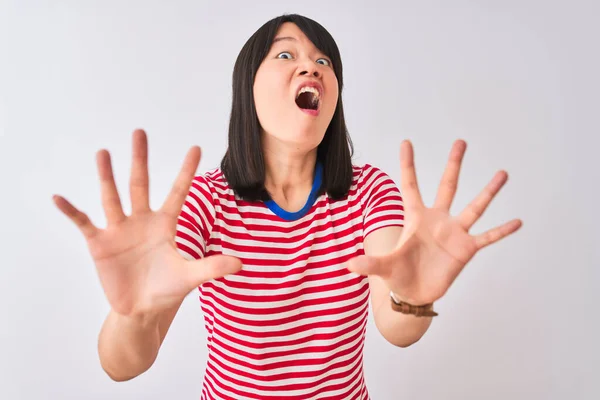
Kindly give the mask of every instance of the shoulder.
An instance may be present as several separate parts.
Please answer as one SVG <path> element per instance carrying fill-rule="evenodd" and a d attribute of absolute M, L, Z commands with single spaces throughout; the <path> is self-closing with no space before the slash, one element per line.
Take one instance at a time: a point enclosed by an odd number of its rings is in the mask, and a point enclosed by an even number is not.
<path fill-rule="evenodd" d="M 207 196 L 214 197 L 212 198 L 221 197 L 229 192 L 229 186 L 220 168 L 213 168 L 203 173 L 195 175 L 191 183 L 190 192 L 192 193 L 196 190 Z"/>
<path fill-rule="evenodd" d="M 213 187 L 216 185 L 222 185 L 226 183 L 222 171 L 218 168 L 214 168 L 199 174 L 195 175 L 192 183 L 195 183 L 205 185 L 209 185 Z"/>
<path fill-rule="evenodd" d="M 354 175 L 354 183 L 360 188 L 367 186 L 370 186 L 373 182 L 389 181 L 393 182 L 390 176 L 384 171 L 378 167 L 370 163 L 366 163 L 361 165 L 353 165 Z"/>

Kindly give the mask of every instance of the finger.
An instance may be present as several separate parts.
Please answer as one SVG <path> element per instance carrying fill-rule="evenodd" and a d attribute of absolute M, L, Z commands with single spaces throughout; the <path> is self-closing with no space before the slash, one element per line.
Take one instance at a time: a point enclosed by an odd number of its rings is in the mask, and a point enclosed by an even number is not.
<path fill-rule="evenodd" d="M 239 258 L 231 256 L 220 255 L 216 255 L 196 260 L 186 262 L 185 266 L 187 273 L 186 280 L 190 289 L 191 290 L 205 282 L 223 277 L 227 275 L 234 274 L 241 270 L 243 265 Z"/>
<path fill-rule="evenodd" d="M 504 171 L 499 171 L 483 190 L 461 213 L 458 217 L 459 222 L 463 228 L 464 228 L 468 231 L 473 225 L 483 214 L 493 199 L 508 179 L 508 174 Z"/>
<path fill-rule="evenodd" d="M 194 177 L 199 163 L 201 154 L 201 149 L 197 146 L 193 146 L 188 152 L 184 161 L 182 168 L 175 181 L 171 191 L 168 196 L 162 208 L 162 211 L 171 216 L 176 218 L 180 213 Z"/>
<path fill-rule="evenodd" d="M 93 225 L 93 223 L 89 220 L 88 216 L 77 209 L 68 201 L 64 198 L 55 194 L 53 197 L 53 201 L 59 210 L 69 218 L 79 229 L 82 233 L 86 239 L 90 239 L 96 235 L 100 230 Z"/>
<path fill-rule="evenodd" d="M 147 134 L 140 129 L 133 132 L 132 167 L 130 181 L 130 192 L 132 208 L 132 213 L 146 212 L 150 210 L 149 201 L 149 187 L 148 164 L 148 155 Z"/>
<path fill-rule="evenodd" d="M 117 223 L 123 221 L 126 217 L 123 211 L 118 191 L 115 184 L 110 155 L 107 150 L 100 150 L 97 154 L 97 165 L 101 187 L 101 194 L 103 209 L 104 209 L 108 224 Z"/>
<path fill-rule="evenodd" d="M 409 209 L 414 208 L 420 208 L 424 207 L 418 186 L 415 170 L 413 148 L 411 142 L 406 140 L 401 143 L 401 189 L 405 208 Z"/>
<path fill-rule="evenodd" d="M 455 196 L 457 188 L 460 170 L 466 147 L 466 142 L 462 140 L 457 140 L 454 144 L 450 153 L 449 159 L 439 187 L 433 208 L 436 208 L 449 211 L 453 200 Z"/>
<path fill-rule="evenodd" d="M 492 229 L 479 235 L 475 236 L 475 240 L 476 244 L 478 250 L 496 242 L 513 233 L 519 229 L 522 225 L 522 221 L 519 219 L 515 219 L 500 226 Z"/>
<path fill-rule="evenodd" d="M 347 269 L 362 276 L 375 275 L 385 278 L 389 277 L 391 263 L 383 257 L 366 256 L 362 255 L 351 259 L 346 263 Z"/>

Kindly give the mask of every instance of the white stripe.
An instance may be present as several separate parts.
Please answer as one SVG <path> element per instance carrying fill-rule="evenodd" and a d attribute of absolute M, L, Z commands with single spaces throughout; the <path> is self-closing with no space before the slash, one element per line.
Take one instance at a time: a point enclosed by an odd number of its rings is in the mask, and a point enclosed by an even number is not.
<path fill-rule="evenodd" d="M 312 351 L 309 353 L 285 355 L 260 360 L 244 356 L 238 353 L 232 352 L 216 344 L 212 345 L 223 353 L 235 359 L 248 363 L 257 367 L 262 367 L 280 362 L 287 362 L 297 360 L 303 360 L 329 357 L 344 350 L 349 349 L 363 341 L 363 336 L 359 333 L 352 341 L 340 346 L 334 346 L 332 350 L 328 351 Z M 271 377 L 280 373 L 307 372 L 317 371 L 335 363 L 342 361 L 346 361 L 356 355 L 356 351 L 343 356 L 335 358 L 324 364 L 283 367 L 276 368 L 269 371 L 262 371 L 255 368 L 250 368 L 240 365 L 234 366 L 238 370 L 267 377 Z M 219 360 L 226 366 L 229 362 L 216 353 L 212 355 Z M 335 341 L 329 341 L 333 343 L 348 339 L 344 336 Z M 314 347 L 312 342 L 304 345 L 304 347 Z M 288 346 L 284 350 L 291 350 L 293 346 Z M 355 331 L 361 331 L 365 328 L 362 326 Z M 356 348 L 360 352 L 360 345 Z M 271 347 L 268 352 L 272 352 Z"/>
<path fill-rule="evenodd" d="M 306 318 L 302 318 L 300 323 L 296 321 L 294 321 L 284 324 L 272 326 L 261 326 L 241 324 L 230 320 L 224 315 L 220 315 L 220 320 L 222 319 L 223 323 L 226 323 L 233 328 L 243 330 L 250 330 L 257 333 L 272 333 L 295 328 L 307 325 L 331 321 L 332 318 L 341 319 L 352 316 L 357 310 L 348 311 L 331 315 L 318 316 Z"/>
<path fill-rule="evenodd" d="M 258 344 L 267 344 L 275 342 L 285 342 L 298 340 L 307 338 L 314 335 L 329 335 L 334 336 L 349 327 L 360 322 L 364 323 L 368 314 L 368 306 L 364 311 L 352 319 L 343 324 L 328 326 L 322 326 L 304 329 L 292 334 L 271 336 L 267 337 L 250 336 L 230 331 L 228 328 L 217 322 L 218 329 L 228 335 L 243 341 Z M 305 327 L 309 325 L 305 319 L 301 326 Z M 327 318 L 342 318 L 337 314 Z M 251 352 L 255 350 L 249 348 L 245 351 Z M 280 330 L 276 329 L 267 332 L 276 332 Z M 236 346 L 245 347 L 237 343 Z M 221 335 L 218 339 L 222 340 Z M 250 330 L 241 328 L 237 329 Z M 251 328 L 256 331 L 255 327 Z M 291 326 L 294 328 L 299 326 Z M 260 331 L 265 333 L 265 330 Z"/>
<path fill-rule="evenodd" d="M 341 341 L 356 336 L 362 336 L 361 332 L 364 328 L 366 324 L 366 318 L 363 317 L 364 313 L 355 321 L 346 323 L 343 328 L 339 328 L 336 332 L 341 332 L 347 327 L 361 320 L 363 321 L 358 327 L 344 334 L 335 334 L 333 338 L 329 339 L 312 339 L 306 342 L 292 345 L 288 344 L 279 345 L 279 346 L 272 345 L 265 349 L 259 349 L 243 345 L 238 342 L 234 342 L 220 335 L 218 339 L 225 345 L 239 349 L 240 352 L 244 352 L 252 354 L 263 354 L 267 352 L 271 353 L 283 351 L 291 351 L 296 350 L 310 346 L 330 346 L 340 342 Z M 302 334 L 306 337 L 316 334 L 315 332 L 309 331 Z M 246 337 L 248 343 L 256 343 L 259 341 Z M 273 338 L 268 338 L 268 343 L 274 343 L 278 341 Z M 241 336 L 237 336 L 237 339 L 241 339 Z M 290 335 L 289 341 L 293 340 Z"/>
<path fill-rule="evenodd" d="M 216 288 L 220 288 L 227 293 L 246 296 L 251 296 L 250 300 L 246 301 L 239 299 L 235 299 L 235 305 L 242 307 L 251 308 L 270 309 L 292 305 L 304 300 L 322 299 L 324 296 L 331 297 L 342 295 L 351 291 L 357 290 L 368 284 L 368 280 L 364 279 L 357 283 L 336 289 L 332 289 L 313 293 L 302 293 L 301 296 L 291 298 L 286 300 L 274 301 L 255 301 L 261 296 L 292 295 L 310 288 L 321 287 L 328 284 L 337 284 L 350 281 L 359 275 L 354 273 L 350 273 L 345 276 L 311 281 L 302 281 L 299 285 L 292 288 L 270 289 L 265 290 L 251 289 L 244 289 L 228 287 L 224 281 L 210 281 Z M 210 293 L 216 298 L 228 303 L 232 301 L 229 296 L 220 293 L 212 287 L 205 285 L 201 288 L 206 293 Z M 206 299 L 210 302 L 210 297 Z M 231 276 L 226 279 L 231 279 Z"/>
<path fill-rule="evenodd" d="M 282 380 L 275 383 L 266 381 L 258 381 L 242 376 L 233 374 L 229 371 L 223 370 L 220 366 L 215 363 L 206 367 L 217 377 L 222 377 L 215 371 L 221 371 L 223 376 L 239 380 L 246 383 L 256 384 L 265 387 L 310 383 L 340 372 L 349 371 L 355 371 L 359 366 L 360 356 L 355 361 L 346 368 L 338 368 L 321 375 L 305 380 L 299 378 Z M 344 383 L 347 391 L 348 383 L 348 376 L 330 380 L 325 380 L 322 384 L 311 386 L 306 389 L 292 390 L 261 390 L 259 394 L 266 396 L 303 396 L 325 387 Z M 256 393 L 257 389 L 241 387 L 232 383 L 228 382 L 233 386 L 240 390 L 250 391 Z M 232 397 L 237 398 L 235 394 L 222 390 L 226 394 L 230 394 Z"/>
<path fill-rule="evenodd" d="M 359 297 L 354 297 L 348 300 L 326 301 L 316 304 L 301 307 L 284 312 L 261 314 L 252 313 L 252 311 L 244 312 L 240 312 L 230 309 L 226 310 L 228 316 L 235 318 L 250 319 L 254 321 L 269 321 L 292 317 L 300 317 L 310 312 L 323 311 L 346 306 L 355 305 L 357 308 L 363 305 L 365 301 L 368 301 L 369 291 L 365 290 Z M 314 299 L 321 299 L 325 297 L 334 297 L 331 292 L 344 293 L 341 289 L 336 291 L 317 293 L 300 297 L 282 302 L 277 302 L 259 303 L 262 309 L 274 309 L 279 307 L 286 302 L 289 305 Z M 235 301 L 235 305 L 251 309 L 256 309 L 260 307 L 255 307 L 256 303 Z M 210 292 L 227 304 L 231 302 L 228 298 L 212 291 L 212 289 L 207 288 L 206 292 Z M 365 281 L 361 286 L 368 285 L 368 281 Z M 242 306 L 242 302 L 247 305 Z M 356 289 L 361 288 L 358 285 Z M 215 302 L 215 305 L 219 304 Z"/>
<path fill-rule="evenodd" d="M 197 245 L 184 238 L 176 235 L 175 238 L 175 242 L 182 244 L 192 249 L 197 254 L 202 258 L 204 251 L 196 246 Z M 198 240 L 201 245 L 204 245 L 204 240 L 194 232 L 188 229 L 183 226 L 178 224 L 177 227 L 177 231 L 187 234 L 194 238 Z M 195 260 L 194 255 L 188 253 L 182 249 L 177 248 L 178 252 L 185 258 L 191 261 Z"/>

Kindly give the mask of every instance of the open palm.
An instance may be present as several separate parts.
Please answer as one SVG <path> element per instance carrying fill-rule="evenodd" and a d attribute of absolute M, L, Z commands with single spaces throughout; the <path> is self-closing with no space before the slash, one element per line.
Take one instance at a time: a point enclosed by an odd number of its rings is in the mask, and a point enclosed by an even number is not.
<path fill-rule="evenodd" d="M 402 142 L 401 153 L 401 188 L 403 196 L 405 224 L 395 249 L 388 254 L 381 256 L 363 256 L 351 261 L 349 267 L 352 271 L 365 275 L 378 275 L 387 283 L 388 287 L 404 301 L 417 305 L 431 303 L 443 296 L 465 266 L 479 250 L 513 233 L 522 226 L 521 220 L 516 219 L 478 235 L 470 235 L 469 230 L 482 215 L 502 186 L 506 183 L 508 175 L 505 171 L 500 171 L 476 198 L 457 216 L 450 215 L 450 207 L 456 192 L 459 173 L 466 146 L 464 141 L 460 140 L 455 142 L 433 206 L 429 208 L 425 207 L 417 185 L 412 144 L 408 141 Z"/>
<path fill-rule="evenodd" d="M 133 133 L 133 154 L 130 190 L 132 209 L 131 216 L 126 216 L 123 211 L 119 195 L 114 180 L 109 153 L 105 149 L 97 153 L 97 163 L 101 186 L 102 205 L 107 219 L 107 229 L 100 229 L 93 225 L 89 218 L 61 196 L 53 196 L 56 206 L 77 225 L 87 241 L 88 248 L 93 259 L 105 294 L 113 310 L 121 315 L 141 315 L 158 312 L 177 304 L 192 290 L 205 281 L 236 272 L 242 267 L 240 259 L 219 255 L 189 262 L 178 253 L 175 241 L 177 219 L 183 205 L 200 160 L 200 147 L 192 147 L 186 157 L 182 168 L 163 206 L 157 211 L 151 210 L 149 204 L 149 184 L 147 160 L 147 138 L 144 131 L 138 130 Z"/>

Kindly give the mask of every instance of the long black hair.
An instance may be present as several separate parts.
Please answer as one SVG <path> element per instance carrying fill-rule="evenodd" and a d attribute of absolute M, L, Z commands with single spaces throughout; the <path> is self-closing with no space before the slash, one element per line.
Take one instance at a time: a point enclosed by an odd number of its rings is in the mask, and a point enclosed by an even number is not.
<path fill-rule="evenodd" d="M 253 86 L 256 73 L 260 65 L 269 52 L 274 38 L 280 26 L 286 22 L 293 22 L 320 51 L 330 57 L 338 83 L 339 94 L 335 112 L 323 138 L 317 149 L 317 160 L 323 167 L 322 184 L 318 196 L 326 192 L 333 199 L 340 199 L 347 195 L 352 182 L 352 159 L 354 148 L 346 127 L 343 110 L 342 95 L 343 82 L 342 63 L 338 47 L 330 33 L 321 25 L 312 19 L 296 14 L 285 14 L 267 22 L 250 37 L 243 47 L 238 56 L 234 67 L 232 85 L 233 94 L 228 136 L 228 148 L 221 162 L 220 167 L 229 185 L 240 198 L 249 201 L 266 201 L 272 199 L 264 186 L 265 178 L 265 164 L 261 140 L 261 129 L 254 102 Z"/>

